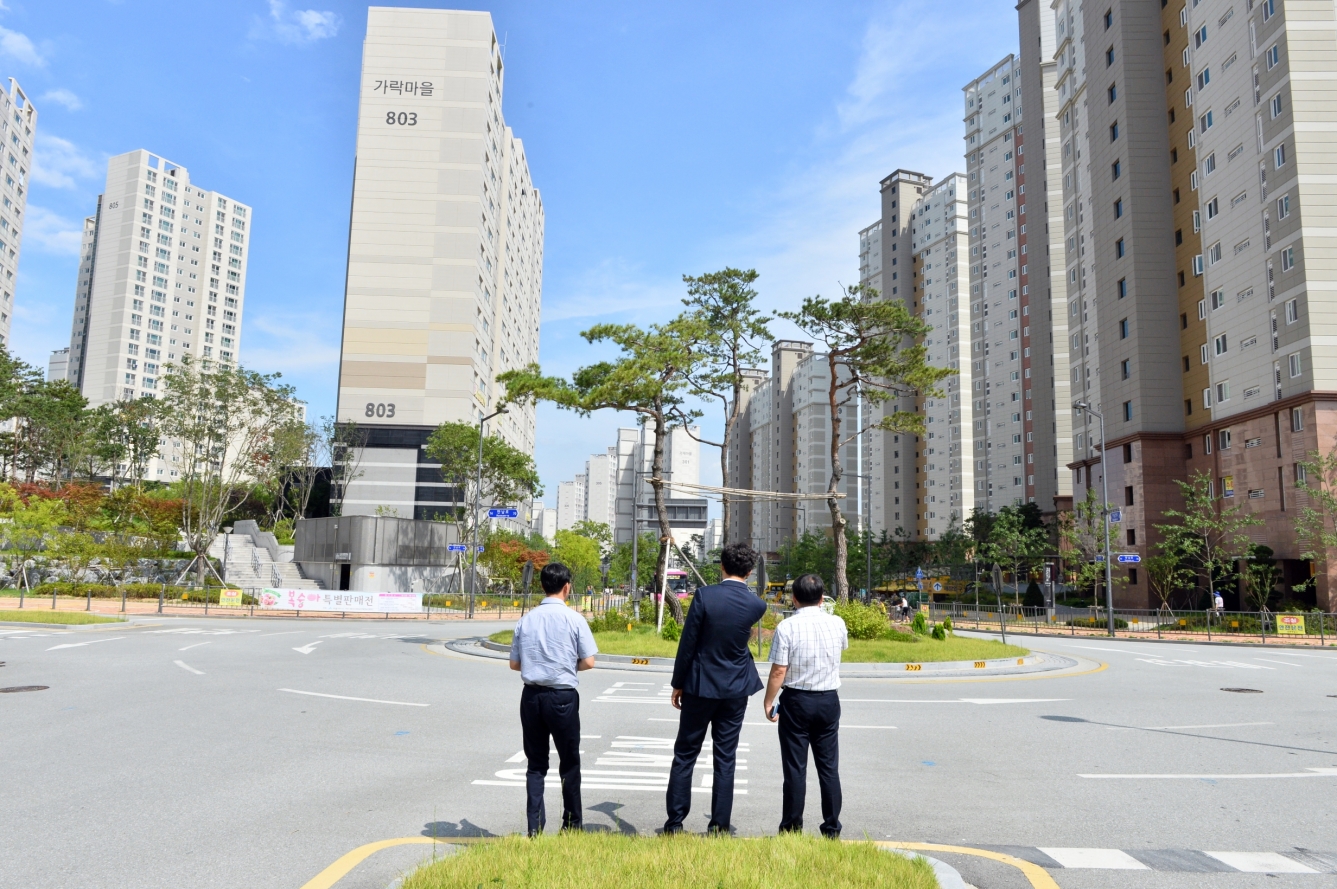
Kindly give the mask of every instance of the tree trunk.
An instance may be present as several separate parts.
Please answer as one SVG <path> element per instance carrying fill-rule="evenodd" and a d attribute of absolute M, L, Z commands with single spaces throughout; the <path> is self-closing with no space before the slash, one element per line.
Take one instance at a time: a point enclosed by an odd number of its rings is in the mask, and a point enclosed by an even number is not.
<path fill-rule="evenodd" d="M 677 623 L 682 624 L 684 620 L 682 607 L 676 596 L 666 590 L 666 576 L 671 532 L 664 493 L 662 476 L 663 464 L 664 438 L 667 433 L 662 404 L 656 404 L 655 435 L 651 471 L 652 485 L 660 533 L 660 545 L 655 574 L 655 593 L 664 592 L 664 606 Z M 637 530 L 633 521 L 633 531 Z"/>
<path fill-rule="evenodd" d="M 828 493 L 834 495 L 838 490 L 843 473 L 843 466 L 840 459 L 841 422 L 838 401 L 839 386 L 838 381 L 838 361 L 833 352 L 827 357 L 830 377 L 828 394 L 831 425 L 830 451 L 831 471 Z M 827 501 L 832 517 L 832 530 L 835 555 L 834 581 L 838 599 L 842 603 L 847 603 L 849 598 L 849 585 L 847 576 L 848 542 L 845 535 L 846 521 L 841 510 L 839 499 L 831 495 Z"/>
<path fill-rule="evenodd" d="M 729 451 L 732 441 L 732 434 L 736 424 L 736 398 L 734 404 L 726 414 L 723 440 L 720 455 L 722 477 L 721 487 L 730 487 L 729 480 Z M 727 542 L 731 532 L 730 524 L 732 511 L 732 501 L 728 492 L 721 492 L 721 511 L 724 542 Z"/>

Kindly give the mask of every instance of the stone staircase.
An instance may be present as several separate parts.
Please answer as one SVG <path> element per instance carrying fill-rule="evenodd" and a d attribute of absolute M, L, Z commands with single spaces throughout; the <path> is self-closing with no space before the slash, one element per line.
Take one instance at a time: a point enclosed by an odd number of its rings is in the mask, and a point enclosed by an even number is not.
<path fill-rule="evenodd" d="M 250 535 L 243 533 L 228 535 L 220 533 L 209 549 L 209 555 L 223 562 L 226 552 L 226 563 L 222 573 L 227 582 L 247 590 L 268 588 L 317 590 L 325 588 L 319 581 L 305 577 L 296 563 L 289 561 L 277 561 L 266 547 L 257 545 Z"/>

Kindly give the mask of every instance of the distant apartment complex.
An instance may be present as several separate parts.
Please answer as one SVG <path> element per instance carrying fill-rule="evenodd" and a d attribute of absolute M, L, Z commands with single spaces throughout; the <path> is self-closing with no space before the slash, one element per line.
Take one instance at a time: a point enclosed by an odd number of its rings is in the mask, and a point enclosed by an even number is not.
<path fill-rule="evenodd" d="M 14 298 L 29 184 L 29 174 L 32 167 L 34 138 L 37 124 L 37 111 L 16 81 L 10 77 L 8 93 L 0 89 L 0 140 L 3 144 L 3 184 L 0 188 L 0 247 L 0 346 L 8 348 L 14 310 Z"/>
<path fill-rule="evenodd" d="M 429 518 L 459 498 L 422 451 L 429 433 L 444 421 L 476 423 L 494 410 L 499 396 L 498 373 L 537 361 L 544 230 L 543 202 L 531 179 L 524 147 L 502 118 L 503 61 L 490 16 L 486 12 L 370 7 L 364 45 L 337 416 L 340 421 L 355 422 L 367 433 L 361 476 L 343 495 L 344 514 L 365 514 L 390 508 L 403 517 Z M 535 433 L 533 407 L 513 405 L 487 427 L 524 453 L 533 453 Z"/>
<path fill-rule="evenodd" d="M 164 366 L 191 358 L 202 362 L 232 364 L 238 360 L 252 217 L 251 207 L 192 184 L 187 169 L 142 149 L 110 158 L 105 189 L 98 199 L 97 213 L 85 219 L 66 375 L 92 405 L 159 395 Z"/>

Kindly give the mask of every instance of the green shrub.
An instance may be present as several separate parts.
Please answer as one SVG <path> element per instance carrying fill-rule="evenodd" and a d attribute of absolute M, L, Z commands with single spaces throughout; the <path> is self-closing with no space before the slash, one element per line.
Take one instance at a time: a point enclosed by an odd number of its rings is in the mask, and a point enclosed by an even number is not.
<path fill-rule="evenodd" d="M 847 603 L 836 603 L 833 612 L 845 622 L 849 638 L 859 640 L 883 639 L 892 629 L 885 611 L 880 604 L 869 605 L 851 601 Z"/>
<path fill-rule="evenodd" d="M 615 609 L 609 609 L 603 615 L 590 619 L 590 627 L 592 632 L 604 632 L 615 631 L 626 632 L 629 624 L 634 624 L 634 619 Z"/>
<path fill-rule="evenodd" d="M 944 619 L 942 624 L 944 631 L 950 636 L 953 632 L 954 626 L 950 617 Z"/>
<path fill-rule="evenodd" d="M 911 623 L 911 631 L 916 635 L 925 635 L 928 629 L 927 624 L 927 620 L 923 612 L 916 612 L 913 617 Z"/>
<path fill-rule="evenodd" d="M 935 623 L 932 628 L 930 635 L 935 639 L 941 641 L 945 641 L 948 635 L 946 630 L 942 624 L 937 624 Z"/>
<path fill-rule="evenodd" d="M 678 641 L 681 636 L 681 628 L 675 620 L 670 617 L 666 617 L 661 633 L 661 638 L 667 641 Z"/>
<path fill-rule="evenodd" d="M 1031 580 L 1026 589 L 1022 600 L 1022 604 L 1027 607 L 1044 607 L 1046 604 L 1044 596 L 1039 584 L 1035 581 Z"/>
<path fill-rule="evenodd" d="M 1104 628 L 1108 626 L 1107 618 L 1092 619 L 1094 618 L 1079 618 L 1066 621 L 1066 626 L 1077 627 Z M 1116 629 L 1126 629 L 1128 625 L 1127 621 L 1116 617 L 1114 621 L 1114 625 Z"/>

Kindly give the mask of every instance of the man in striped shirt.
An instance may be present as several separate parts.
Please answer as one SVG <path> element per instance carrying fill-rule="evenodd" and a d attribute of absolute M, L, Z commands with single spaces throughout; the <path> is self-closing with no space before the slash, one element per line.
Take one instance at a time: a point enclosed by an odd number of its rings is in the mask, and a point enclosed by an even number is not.
<path fill-rule="evenodd" d="M 821 833 L 828 838 L 839 839 L 842 798 L 838 769 L 839 689 L 839 668 L 843 649 L 848 648 L 848 634 L 843 619 L 823 612 L 824 584 L 819 576 L 807 573 L 793 582 L 794 615 L 781 622 L 775 631 L 770 650 L 771 669 L 763 703 L 768 720 L 778 722 L 783 776 L 781 832 L 802 832 L 809 746 L 818 775 L 823 817 Z M 784 692 L 776 713 L 776 698 L 782 687 Z"/>

